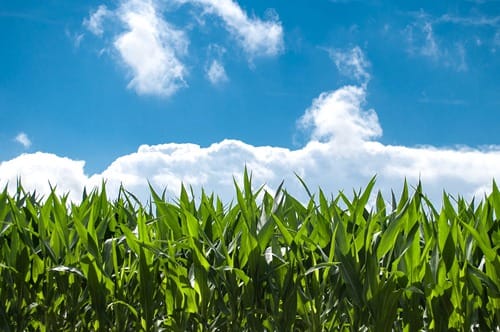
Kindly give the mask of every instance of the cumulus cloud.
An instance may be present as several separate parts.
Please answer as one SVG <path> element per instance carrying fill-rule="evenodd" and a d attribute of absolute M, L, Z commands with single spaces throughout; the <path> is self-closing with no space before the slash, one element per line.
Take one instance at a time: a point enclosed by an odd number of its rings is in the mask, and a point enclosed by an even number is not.
<path fill-rule="evenodd" d="M 387 195 L 401 187 L 404 179 L 414 185 L 421 179 L 425 191 L 433 201 L 439 204 L 443 189 L 454 195 L 459 194 L 469 198 L 476 194 L 480 196 L 490 187 L 492 179 L 500 179 L 500 147 L 491 147 L 479 149 L 467 148 L 439 148 L 430 146 L 414 147 L 384 144 L 378 140 L 382 134 L 382 129 L 375 111 L 366 107 L 366 83 L 356 87 L 349 85 L 319 95 L 298 121 L 299 125 L 310 134 L 308 141 L 303 147 L 294 150 L 285 148 L 268 146 L 255 146 L 236 140 L 224 140 L 206 147 L 193 144 L 165 144 L 140 146 L 136 152 L 119 157 L 108 166 L 102 173 L 90 175 L 84 173 L 84 161 L 77 161 L 47 153 L 23 154 L 13 159 L 0 163 L 0 187 L 9 184 L 9 189 L 13 191 L 19 176 L 26 189 L 44 193 L 49 192 L 50 184 L 57 187 L 60 193 L 70 192 L 70 199 L 78 200 L 84 187 L 93 188 L 106 181 L 110 197 L 115 196 L 122 184 L 146 203 L 149 197 L 149 183 L 158 190 L 166 189 L 171 198 L 178 194 L 181 184 L 190 185 L 197 193 L 202 188 L 209 192 L 214 192 L 227 202 L 234 198 L 233 177 L 239 182 L 245 166 L 252 172 L 255 186 L 265 185 L 269 190 L 276 189 L 281 181 L 285 180 L 287 191 L 306 201 L 307 196 L 295 174 L 305 180 L 312 190 L 320 186 L 325 192 L 335 194 L 340 190 L 348 192 L 365 186 L 371 177 L 377 175 L 377 188 Z"/>
<path fill-rule="evenodd" d="M 284 46 L 283 37 L 283 29 L 281 24 L 278 19 L 275 13 L 273 20 L 264 21 L 254 17 L 249 17 L 235 1 L 229 0 L 176 0 L 181 3 L 192 3 L 203 7 L 205 13 L 213 14 L 219 16 L 224 22 L 227 29 L 238 41 L 246 52 L 250 57 L 261 56 L 274 56 L 282 52 Z"/>
<path fill-rule="evenodd" d="M 391 189 L 399 190 L 405 177 L 413 185 L 420 179 L 430 198 L 439 203 L 443 188 L 453 195 L 459 193 L 468 198 L 483 191 L 490 186 L 493 178 L 499 178 L 500 149 L 496 147 L 486 149 L 419 147 L 409 147 L 383 144 L 376 140 L 382 131 L 374 110 L 363 110 L 366 92 L 363 87 L 345 86 L 331 92 L 321 94 L 304 114 L 302 120 L 311 127 L 311 137 L 305 146 L 295 150 L 269 146 L 253 146 L 237 140 L 227 140 L 204 147 L 193 144 L 177 144 L 143 145 L 135 152 L 116 159 L 101 174 L 84 175 L 84 162 L 72 160 L 45 153 L 25 154 L 0 164 L 0 187 L 8 181 L 12 190 L 19 175 L 27 189 L 36 189 L 40 192 L 47 192 L 50 183 L 57 186 L 61 192 L 71 191 L 71 198 L 78 198 L 84 186 L 91 187 L 98 186 L 105 178 L 110 196 L 116 195 L 121 183 L 145 201 L 149 198 L 148 181 L 159 190 L 166 188 L 171 198 L 178 194 L 181 183 L 192 186 L 197 193 L 203 187 L 209 192 L 214 191 L 226 201 L 233 199 L 233 176 L 240 176 L 245 165 L 252 171 L 255 185 L 265 184 L 267 188 L 276 188 L 281 181 L 285 180 L 287 190 L 301 199 L 307 199 L 307 195 L 295 177 L 295 173 L 301 176 L 313 190 L 320 185 L 325 191 L 335 194 L 339 189 L 348 192 L 366 185 L 372 176 L 377 175 L 377 187 L 387 195 Z"/>
<path fill-rule="evenodd" d="M 313 101 L 312 105 L 299 120 L 299 124 L 305 128 L 310 128 L 312 132 L 312 139 L 327 141 L 332 143 L 339 148 L 344 148 L 349 150 L 367 140 L 381 136 L 382 130 L 379 124 L 377 115 L 374 110 L 363 111 L 362 106 L 365 102 L 366 89 L 362 87 L 352 86 L 347 86 L 332 92 L 323 93 Z"/>
<path fill-rule="evenodd" d="M 11 160 L 0 163 L 0 184 L 3 186 L 8 185 L 8 189 L 12 192 L 15 192 L 17 181 L 20 178 L 24 187 L 29 190 L 44 194 L 49 193 L 51 186 L 56 188 L 59 193 L 69 193 L 72 200 L 78 201 L 81 195 L 84 186 L 89 183 L 89 178 L 85 176 L 83 170 L 85 162 L 72 160 L 68 158 L 58 156 L 53 154 L 37 152 L 30 154 L 23 154 Z"/>
<path fill-rule="evenodd" d="M 225 69 L 222 64 L 218 61 L 217 60 L 213 60 L 210 65 L 210 66 L 207 67 L 206 72 L 207 77 L 210 82 L 215 85 L 224 82 L 228 80 L 228 77 L 226 73 Z"/>
<path fill-rule="evenodd" d="M 32 143 L 27 134 L 23 132 L 21 132 L 15 137 L 15 141 L 21 144 L 25 148 L 29 148 L 32 144 Z"/>
<path fill-rule="evenodd" d="M 157 95 L 167 97 L 172 95 L 180 89 L 187 86 L 188 65 L 184 62 L 188 51 L 189 39 L 186 31 L 177 28 L 165 19 L 165 11 L 178 9 L 172 3 L 177 5 L 188 4 L 201 8 L 205 14 L 210 14 L 223 20 L 226 30 L 237 40 L 238 44 L 245 52 L 250 60 L 259 56 L 276 56 L 283 50 L 283 29 L 276 13 L 266 20 L 248 16 L 238 4 L 231 0 L 176 0 L 168 5 L 156 0 L 120 0 L 116 9 L 109 9 L 105 5 L 101 5 L 83 21 L 83 26 L 93 34 L 100 37 L 109 32 L 113 40 L 112 49 L 117 52 L 118 57 L 129 72 L 131 79 L 128 86 L 139 94 Z M 211 62 L 207 70 L 209 79 L 213 84 L 213 79 L 220 81 L 227 77 L 220 61 Z M 104 28 L 107 21 L 111 22 L 109 31 Z M 118 27 L 121 32 L 116 32 Z"/>
<path fill-rule="evenodd" d="M 187 69 L 183 63 L 179 60 L 179 56 L 187 53 L 188 41 L 183 31 L 176 29 L 160 17 L 153 2 L 149 1 L 132 0 L 125 3 L 118 9 L 118 17 L 127 27 L 127 31 L 117 37 L 114 44 L 124 62 L 132 72 L 132 79 L 128 86 L 140 94 L 152 94 L 166 96 L 170 96 L 180 88 L 186 86 L 185 77 Z"/>

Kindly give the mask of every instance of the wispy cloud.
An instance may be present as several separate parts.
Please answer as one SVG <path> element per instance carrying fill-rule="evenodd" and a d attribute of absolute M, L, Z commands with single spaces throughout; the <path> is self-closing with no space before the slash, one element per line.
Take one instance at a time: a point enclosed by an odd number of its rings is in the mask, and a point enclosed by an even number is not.
<path fill-rule="evenodd" d="M 112 12 L 108 10 L 105 5 L 100 5 L 97 9 L 89 15 L 89 18 L 84 19 L 83 24 L 89 31 L 98 36 L 102 36 L 104 31 L 103 27 L 103 23 L 105 19 L 112 15 Z"/>
<path fill-rule="evenodd" d="M 442 52 L 434 35 L 433 27 L 433 23 L 429 20 L 427 14 L 422 13 L 418 16 L 416 21 L 406 26 L 404 32 L 407 38 L 409 46 L 408 50 L 411 54 L 415 54 L 437 59 L 441 56 Z"/>
<path fill-rule="evenodd" d="M 441 53 L 441 51 L 438 46 L 435 37 L 434 38 L 433 28 L 432 24 L 429 22 L 425 22 L 422 27 L 422 30 L 424 34 L 424 42 L 422 46 L 421 51 L 423 55 L 435 58 L 439 57 Z"/>
<path fill-rule="evenodd" d="M 20 132 L 15 138 L 15 140 L 16 142 L 21 144 L 25 149 L 29 148 L 32 144 L 32 143 L 27 134 L 23 132 Z"/>
<path fill-rule="evenodd" d="M 73 44 L 75 48 L 79 48 L 81 44 L 85 37 L 85 34 L 80 32 L 73 32 L 66 28 L 65 30 L 65 34 L 67 37 Z"/>
<path fill-rule="evenodd" d="M 332 49 L 328 49 L 328 52 L 331 58 L 334 62 L 337 68 L 341 74 L 350 78 L 354 79 L 358 82 L 363 84 L 367 84 L 370 79 L 370 75 L 368 71 L 370 64 L 360 47 L 357 46 L 349 50 Z"/>
<path fill-rule="evenodd" d="M 411 14 L 416 18 L 413 22 L 407 25 L 403 31 L 407 44 L 407 50 L 411 56 L 420 56 L 428 58 L 436 64 L 453 69 L 459 72 L 464 72 L 468 70 L 467 57 L 467 51 L 464 46 L 464 42 L 460 40 L 453 43 L 440 39 L 435 33 L 434 29 L 435 25 L 445 22 L 442 18 L 439 19 L 435 18 L 423 11 Z"/>
<path fill-rule="evenodd" d="M 73 39 L 75 47 L 78 48 L 80 45 L 84 37 L 84 34 L 76 34 L 78 35 L 74 35 L 72 39 Z"/>
<path fill-rule="evenodd" d="M 209 66 L 207 67 L 206 72 L 207 77 L 211 83 L 215 85 L 224 82 L 228 81 L 228 77 L 225 70 L 224 66 L 218 61 L 217 60 L 213 60 Z"/>
<path fill-rule="evenodd" d="M 445 14 L 435 20 L 438 23 L 450 23 L 463 25 L 468 26 L 483 26 L 496 27 L 500 26 L 500 16 L 493 16 L 495 17 L 483 15 L 469 16 L 461 16 L 449 14 Z"/>
<path fill-rule="evenodd" d="M 222 60 L 227 49 L 217 44 L 210 44 L 207 48 L 207 61 L 205 65 L 205 71 L 206 77 L 213 85 L 217 85 L 224 82 L 228 82 L 229 78 L 227 74 Z"/>
<path fill-rule="evenodd" d="M 466 50 L 463 44 L 461 43 L 457 43 L 456 45 L 457 59 L 454 64 L 456 67 L 457 71 L 459 71 L 464 72 L 468 70 L 468 67 L 466 59 Z"/>
<path fill-rule="evenodd" d="M 405 13 L 414 20 L 407 25 L 402 32 L 407 43 L 407 51 L 413 56 L 422 56 L 431 59 L 434 63 L 463 72 L 468 70 L 467 56 L 468 50 L 466 45 L 475 45 L 477 48 L 485 45 L 491 45 L 493 52 L 495 48 L 495 36 L 500 30 L 500 16 L 494 16 L 483 14 L 479 11 L 474 14 L 468 15 L 460 15 L 448 13 L 440 16 L 434 16 L 422 10 L 418 12 Z M 456 28 L 463 29 L 464 33 L 452 40 L 439 35 L 434 32 L 444 25 L 452 25 Z M 491 40 L 487 35 L 491 34 Z M 479 32 L 482 37 L 478 37 Z"/>
<path fill-rule="evenodd" d="M 465 101 L 461 99 L 456 99 L 436 98 L 428 98 L 427 96 L 423 96 L 417 100 L 417 102 L 425 104 L 431 104 L 452 105 L 466 105 Z"/>

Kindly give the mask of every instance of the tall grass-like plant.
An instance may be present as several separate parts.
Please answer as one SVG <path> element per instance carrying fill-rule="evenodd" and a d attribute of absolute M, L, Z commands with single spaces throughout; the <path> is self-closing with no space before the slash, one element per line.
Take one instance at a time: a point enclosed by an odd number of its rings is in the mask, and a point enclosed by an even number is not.
<path fill-rule="evenodd" d="M 151 203 L 145 206 L 131 193 L 122 188 L 117 198 L 110 202 L 104 189 L 84 193 L 80 203 L 74 204 L 53 192 L 43 199 L 23 189 L 20 183 L 13 196 L 5 189 L 0 194 L 0 331 L 354 331 L 500 331 L 500 191 L 493 181 L 491 194 L 478 203 L 460 198 L 454 201 L 444 193 L 440 211 L 427 199 L 420 184 L 411 192 L 405 182 L 399 200 L 392 196 L 388 204 L 379 192 L 372 207 L 368 207 L 375 181 L 370 181 L 365 190 L 355 193 L 351 200 L 342 193 L 330 199 L 320 190 L 304 205 L 280 186 L 274 196 L 260 190 L 252 191 L 251 178 L 245 171 L 242 189 L 235 183 L 235 201 L 227 206 L 214 195 L 203 192 L 197 201 L 184 187 L 173 203 L 151 188 Z"/>

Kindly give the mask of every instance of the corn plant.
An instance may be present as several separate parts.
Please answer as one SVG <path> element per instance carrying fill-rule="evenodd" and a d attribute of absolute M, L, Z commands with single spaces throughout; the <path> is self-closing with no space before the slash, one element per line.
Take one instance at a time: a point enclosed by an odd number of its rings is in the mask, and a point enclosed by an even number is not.
<path fill-rule="evenodd" d="M 25 191 L 19 182 L 16 193 L 9 194 L 6 187 L 0 195 L 0 330 L 6 331 L 361 331 L 500 331 L 500 192 L 493 181 L 491 194 L 479 202 L 455 199 L 444 193 L 439 211 L 426 197 L 420 184 L 411 191 L 405 182 L 398 200 L 393 194 L 388 202 L 378 193 L 373 193 L 374 179 L 362 191 L 354 192 L 350 199 L 343 192 L 329 199 L 321 189 L 315 195 L 303 184 L 310 197 L 305 205 L 280 186 L 274 196 L 262 190 L 252 190 L 251 176 L 245 170 L 242 189 L 236 183 L 233 203 L 224 203 L 215 195 L 202 191 L 198 199 L 183 186 L 178 197 L 169 202 L 165 192 L 158 193 L 151 189 L 151 202 L 145 205 L 122 187 L 116 200 L 108 199 L 104 184 L 99 191 L 84 192 L 80 203 L 76 204 L 53 192 L 45 198 Z M 367 204 L 375 196 L 374 204 Z"/>

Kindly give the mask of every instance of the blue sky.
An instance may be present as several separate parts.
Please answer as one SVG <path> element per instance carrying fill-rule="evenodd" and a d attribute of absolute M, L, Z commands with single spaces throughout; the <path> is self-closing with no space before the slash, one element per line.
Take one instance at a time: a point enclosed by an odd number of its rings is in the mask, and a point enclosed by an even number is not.
<path fill-rule="evenodd" d="M 448 186 L 453 190 L 471 194 L 486 186 L 500 173 L 488 164 L 499 159 L 500 134 L 500 1 L 410 1 L 400 2 L 332 0 L 286 1 L 185 0 L 44 1 L 1 1 L 0 11 L 0 183 L 21 176 L 34 186 L 46 187 L 47 181 L 72 183 L 71 191 L 105 177 L 143 191 L 146 181 L 175 189 L 181 181 L 224 191 L 226 177 L 249 164 L 254 165 L 256 178 L 272 187 L 281 178 L 290 179 L 294 171 L 318 184 L 340 190 L 358 186 L 376 173 L 381 187 L 397 186 L 402 178 L 427 180 L 432 190 Z M 284 150 L 281 163 L 273 159 Z M 57 167 L 69 163 L 65 172 Z"/>

